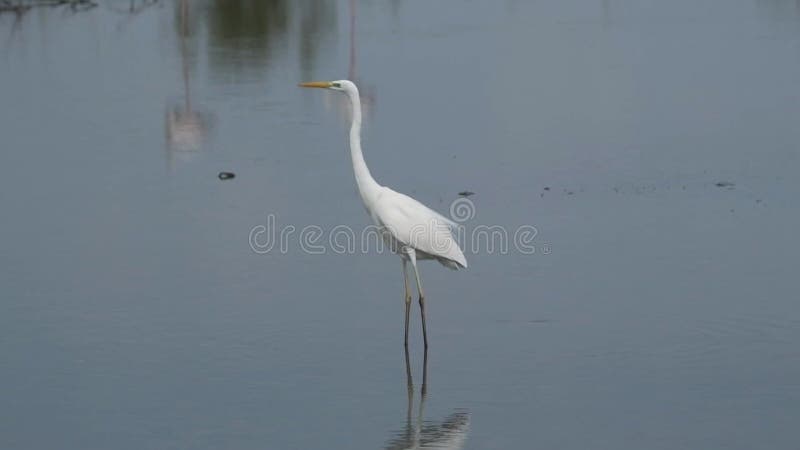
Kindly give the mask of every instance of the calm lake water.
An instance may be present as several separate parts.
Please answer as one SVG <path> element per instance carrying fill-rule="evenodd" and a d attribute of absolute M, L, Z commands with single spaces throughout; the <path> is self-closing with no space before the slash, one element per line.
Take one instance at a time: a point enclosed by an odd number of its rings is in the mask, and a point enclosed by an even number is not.
<path fill-rule="evenodd" d="M 794 0 L 292 1 L 217 1 L 143 3 L 112 0 L 86 12 L 54 7 L 0 15 L 0 383 L 0 449 L 308 449 L 455 448 L 476 449 L 797 449 L 800 442 L 800 313 L 797 256 L 800 251 L 800 4 Z M 422 406 L 423 355 L 418 319 L 412 325 L 410 392 L 402 343 L 403 310 L 401 264 L 393 255 L 304 252 L 295 233 L 284 251 L 254 252 L 250 231 L 275 219 L 273 228 L 318 226 L 327 234 L 339 224 L 361 231 L 369 222 L 356 193 L 346 140 L 347 111 L 336 93 L 299 89 L 298 81 L 356 79 L 365 98 L 364 156 L 378 180 L 446 214 L 460 191 L 473 191 L 474 217 L 464 226 L 535 227 L 534 253 L 467 248 L 469 270 L 456 272 L 422 262 L 430 341 Z M 221 171 L 236 173 L 230 181 L 217 178 Z"/>

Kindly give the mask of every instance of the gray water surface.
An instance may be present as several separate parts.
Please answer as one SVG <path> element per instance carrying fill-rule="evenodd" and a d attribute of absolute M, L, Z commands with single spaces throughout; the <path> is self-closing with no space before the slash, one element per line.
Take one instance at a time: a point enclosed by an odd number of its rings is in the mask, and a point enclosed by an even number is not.
<path fill-rule="evenodd" d="M 800 222 L 800 5 L 791 0 L 325 1 L 209 1 L 105 2 L 87 11 L 46 7 L 0 17 L 0 449 L 177 449 L 455 448 L 796 449 L 800 440 L 800 314 L 797 263 Z M 295 234 L 286 251 L 253 252 L 249 240 L 254 227 L 318 226 L 327 233 L 339 224 L 360 231 L 369 223 L 355 190 L 346 141 L 347 109 L 335 93 L 297 88 L 298 81 L 356 79 L 365 98 L 364 154 L 376 179 L 446 214 L 460 191 L 472 191 L 475 216 L 464 226 L 535 227 L 534 254 L 466 249 L 470 269 L 454 273 L 431 262 L 421 263 L 431 344 L 422 396 L 423 355 L 419 322 L 412 322 L 409 390 L 402 342 L 403 298 L 400 261 L 386 254 L 305 253 Z M 221 170 L 237 174 L 231 181 L 217 178 Z"/>

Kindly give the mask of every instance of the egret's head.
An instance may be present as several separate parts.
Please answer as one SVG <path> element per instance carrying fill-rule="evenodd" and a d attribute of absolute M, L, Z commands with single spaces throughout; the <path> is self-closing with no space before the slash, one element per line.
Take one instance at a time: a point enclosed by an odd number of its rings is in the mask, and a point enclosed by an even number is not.
<path fill-rule="evenodd" d="M 335 81 L 329 81 L 307 82 L 298 84 L 301 87 L 316 88 L 320 88 L 343 92 L 347 93 L 354 92 L 358 92 L 355 84 L 348 80 L 337 80 Z"/>

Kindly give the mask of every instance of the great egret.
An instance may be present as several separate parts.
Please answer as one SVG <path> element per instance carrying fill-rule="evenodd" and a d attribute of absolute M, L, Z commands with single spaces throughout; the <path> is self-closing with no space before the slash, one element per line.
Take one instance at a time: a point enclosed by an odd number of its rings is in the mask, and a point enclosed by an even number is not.
<path fill-rule="evenodd" d="M 350 145 L 352 164 L 359 193 L 368 213 L 391 250 L 401 257 L 403 270 L 405 294 L 405 333 L 404 346 L 408 346 L 409 319 L 411 299 L 408 282 L 407 263 L 410 262 L 413 268 L 417 286 L 424 342 L 424 347 L 428 348 L 425 312 L 425 301 L 417 264 L 418 260 L 433 259 L 454 270 L 467 267 L 467 262 L 452 233 L 457 224 L 414 199 L 377 183 L 371 175 L 363 157 L 360 141 L 361 119 L 361 106 L 359 92 L 355 84 L 348 80 L 313 82 L 300 83 L 301 87 L 329 89 L 347 94 L 352 106 L 352 121 L 350 131 Z"/>

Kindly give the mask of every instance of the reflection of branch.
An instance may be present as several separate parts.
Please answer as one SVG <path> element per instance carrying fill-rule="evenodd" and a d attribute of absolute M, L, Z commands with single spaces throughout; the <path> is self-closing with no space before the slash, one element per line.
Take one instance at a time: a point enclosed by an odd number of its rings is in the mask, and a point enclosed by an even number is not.
<path fill-rule="evenodd" d="M 15 2 L 11 0 L 0 0 L 0 14 L 7 12 L 12 12 L 18 14 L 22 14 L 35 7 L 51 7 L 68 6 L 74 11 L 88 10 L 98 5 L 92 0 L 33 0 L 29 1 L 19 0 Z"/>
<path fill-rule="evenodd" d="M 142 12 L 148 8 L 159 3 L 159 0 L 143 0 L 137 4 L 137 0 L 131 0 L 129 8 L 117 8 L 110 5 L 106 5 L 109 10 L 122 14 L 126 14 L 134 15 L 138 14 Z"/>
<path fill-rule="evenodd" d="M 117 31 L 121 31 L 123 27 L 131 22 L 143 12 L 152 6 L 159 4 L 159 0 L 142 0 L 141 2 L 137 2 L 137 0 L 131 0 L 128 8 L 120 8 L 111 6 L 111 4 L 104 4 L 109 11 L 125 16 L 116 27 Z"/>

